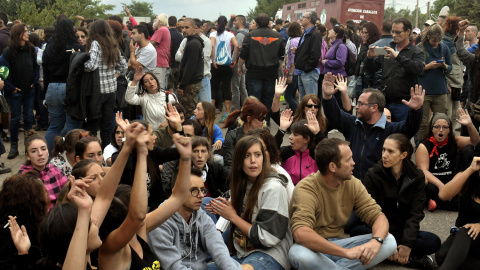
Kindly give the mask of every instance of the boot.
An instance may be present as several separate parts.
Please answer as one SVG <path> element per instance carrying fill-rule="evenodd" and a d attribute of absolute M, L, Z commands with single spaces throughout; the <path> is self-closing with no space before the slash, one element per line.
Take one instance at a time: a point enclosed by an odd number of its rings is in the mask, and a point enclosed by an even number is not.
<path fill-rule="evenodd" d="M 19 155 L 18 148 L 18 142 L 13 143 L 12 141 L 10 151 L 7 158 L 9 159 L 13 159 L 17 156 Z"/>

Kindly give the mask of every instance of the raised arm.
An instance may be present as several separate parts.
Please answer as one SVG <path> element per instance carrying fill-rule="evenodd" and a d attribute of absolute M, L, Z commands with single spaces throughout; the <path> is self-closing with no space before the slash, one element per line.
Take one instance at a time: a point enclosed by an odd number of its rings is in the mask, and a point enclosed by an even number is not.
<path fill-rule="evenodd" d="M 336 89 L 341 92 L 342 105 L 345 111 L 351 111 L 352 109 L 351 101 L 348 95 L 348 89 L 347 82 L 347 78 L 340 74 L 339 76 L 335 78 L 335 89 Z"/>
<path fill-rule="evenodd" d="M 287 86 L 286 82 L 287 78 L 285 77 L 281 78 L 280 76 L 280 78 L 276 80 L 275 91 L 274 99 L 273 100 L 271 109 L 272 113 L 277 112 L 279 111 L 280 107 L 280 98 L 286 90 Z"/>
<path fill-rule="evenodd" d="M 191 143 L 191 138 L 183 137 L 178 134 L 173 134 L 173 140 L 180 156 L 179 172 L 174 186 L 172 190 L 172 195 L 162 204 L 156 209 L 147 215 L 146 220 L 146 232 L 148 233 L 165 222 L 169 218 L 179 209 L 188 198 L 190 183 L 191 161 L 192 150 Z"/>
<path fill-rule="evenodd" d="M 125 94 L 125 101 L 130 104 L 133 105 L 142 105 L 143 101 L 143 96 L 140 96 L 135 93 L 137 85 L 142 78 L 143 76 L 143 68 L 144 67 L 140 66 L 135 69 L 135 71 L 134 76 L 132 81 L 128 84 L 127 90 Z"/>
<path fill-rule="evenodd" d="M 473 124 L 470 116 L 467 110 L 466 109 L 458 108 L 457 113 L 458 111 L 459 118 L 455 120 L 457 120 L 457 122 L 464 126 L 466 126 L 468 131 L 469 135 L 468 137 L 464 136 L 456 136 L 455 138 L 457 142 L 457 145 L 459 149 L 463 149 L 465 146 L 470 144 L 475 145 L 479 143 L 480 141 L 480 137 L 478 131 Z"/>

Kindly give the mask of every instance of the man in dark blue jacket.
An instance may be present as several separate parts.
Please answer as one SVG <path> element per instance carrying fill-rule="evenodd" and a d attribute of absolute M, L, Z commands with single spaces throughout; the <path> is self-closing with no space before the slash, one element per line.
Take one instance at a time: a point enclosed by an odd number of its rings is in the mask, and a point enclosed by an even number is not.
<path fill-rule="evenodd" d="M 355 177 L 362 180 L 368 169 L 378 162 L 382 156 L 382 149 L 384 141 L 391 133 L 401 133 L 406 135 L 409 139 L 415 135 L 419 129 L 422 119 L 422 108 L 425 93 L 422 91 L 422 87 L 417 85 L 411 88 L 410 101 L 403 100 L 403 104 L 410 108 L 407 115 L 406 120 L 399 122 L 387 122 L 386 118 L 383 112 L 386 103 L 385 98 L 381 91 L 374 89 L 365 89 L 358 99 L 356 109 L 357 117 L 347 113 L 340 109 L 333 95 L 338 89 L 334 87 L 334 77 L 330 72 L 325 75 L 322 87 L 323 96 L 322 103 L 325 115 L 330 125 L 342 133 L 346 140 L 350 142 L 351 149 L 353 153 L 353 158 L 356 164 L 353 171 Z"/>

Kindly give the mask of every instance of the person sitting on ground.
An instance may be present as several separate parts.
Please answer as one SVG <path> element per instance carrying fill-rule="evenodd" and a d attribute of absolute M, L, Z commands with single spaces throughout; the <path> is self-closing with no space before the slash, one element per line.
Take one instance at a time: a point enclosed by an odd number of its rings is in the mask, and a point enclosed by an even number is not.
<path fill-rule="evenodd" d="M 458 174 L 449 182 L 440 188 L 439 197 L 443 200 L 450 200 L 455 196 L 459 195 L 459 209 L 458 216 L 455 223 L 456 228 L 452 228 L 449 236 L 435 255 L 436 260 L 441 270 L 456 269 L 477 269 L 480 264 L 480 239 L 478 236 L 480 229 L 480 179 L 478 171 L 480 170 L 480 145 L 468 145 L 464 150 L 465 160 L 471 161 L 471 165 L 466 169 Z"/>
<path fill-rule="evenodd" d="M 388 136 L 385 141 L 383 147 L 382 160 L 368 170 L 364 180 L 364 185 L 374 200 L 378 203 L 389 222 L 389 232 L 395 237 L 398 246 L 396 251 L 388 260 L 411 267 L 425 269 L 433 269 L 434 263 L 431 255 L 440 248 L 441 241 L 438 236 L 430 232 L 420 231 L 420 223 L 425 215 L 423 211 L 426 199 L 425 192 L 425 174 L 410 160 L 414 149 L 404 134 L 395 133 Z M 350 236 L 372 233 L 371 229 L 363 224 L 351 229 Z"/>
<path fill-rule="evenodd" d="M 205 137 L 210 141 L 214 151 L 218 151 L 222 148 L 224 141 L 223 134 L 219 126 L 215 124 L 215 105 L 206 101 L 202 101 L 197 104 L 196 110 L 195 108 L 194 113 L 194 117 L 191 118 L 194 119 L 202 126 L 203 132 Z"/>
<path fill-rule="evenodd" d="M 116 124 L 114 128 L 114 133 L 113 131 L 112 136 L 111 143 L 105 147 L 105 148 L 103 152 L 104 163 L 108 166 L 112 166 L 112 163 L 111 158 L 112 154 L 116 152 L 120 149 L 123 144 L 124 136 L 124 132 L 118 124 Z"/>
<path fill-rule="evenodd" d="M 172 136 L 174 133 L 178 133 L 182 131 L 182 123 L 184 122 L 185 118 L 184 114 L 185 110 L 183 106 L 179 102 L 170 103 L 176 108 L 178 114 L 178 118 L 176 114 L 175 117 L 171 117 L 167 120 L 165 125 L 154 130 L 154 133 L 156 137 L 155 146 L 166 148 L 172 147 L 174 145 L 173 143 Z"/>
<path fill-rule="evenodd" d="M 203 133 L 201 125 L 196 121 L 191 119 L 186 119 L 182 124 L 185 136 L 188 137 L 193 137 L 191 138 L 198 136 L 203 136 Z"/>
<path fill-rule="evenodd" d="M 90 159 L 94 160 L 103 166 L 104 166 L 104 161 L 102 149 L 100 140 L 96 137 L 90 136 L 82 138 L 75 143 L 75 158 L 76 162 L 86 159 Z"/>
<path fill-rule="evenodd" d="M 149 245 L 153 252 L 159 257 L 162 268 L 166 270 L 186 268 L 195 269 L 207 269 L 207 261 L 213 260 L 221 269 L 242 269 L 239 263 L 230 257 L 228 249 L 221 235 L 216 229 L 215 224 L 201 207 L 203 198 L 210 192 L 205 186 L 202 170 L 196 167 L 194 161 L 194 165 L 191 170 L 189 196 L 186 202 L 163 224 L 149 233 L 147 237 Z M 197 148 L 192 144 L 193 156 Z M 201 139 L 209 145 L 205 138 L 201 137 L 196 139 Z M 181 241 L 190 237 L 191 241 Z"/>
<path fill-rule="evenodd" d="M 50 208 L 54 205 L 60 191 L 69 179 L 63 174 L 61 170 L 53 165 L 48 163 L 49 154 L 46 142 L 44 138 L 36 133 L 33 129 L 26 132 L 25 149 L 26 161 L 22 164 L 18 173 L 22 173 L 23 174 L 29 171 L 34 170 L 39 173 L 39 179 L 43 182 L 48 193 L 48 197 L 51 203 Z"/>
<path fill-rule="evenodd" d="M 289 259 L 292 267 L 300 270 L 309 269 L 318 269 L 320 264 L 324 269 L 361 269 L 373 267 L 394 254 L 397 247 L 395 239 L 388 231 L 389 226 L 387 218 L 382 212 L 380 207 L 368 193 L 362 182 L 352 176 L 355 163 L 347 141 L 336 138 L 327 138 L 318 144 L 315 153 L 315 158 L 319 172 L 310 175 L 303 179 L 295 188 L 289 209 L 291 216 L 291 223 L 295 244 L 290 248 Z M 366 223 L 372 228 L 373 233 L 344 239 L 344 231 L 343 227 L 347 222 L 352 210 Z"/>
<path fill-rule="evenodd" d="M 458 123 L 468 128 L 470 137 L 462 136 L 455 136 L 450 118 L 446 114 L 440 113 L 435 114 L 429 124 L 429 130 L 426 141 L 421 142 L 418 148 L 415 157 L 418 168 L 422 169 L 428 182 L 425 190 L 427 195 L 428 209 L 433 212 L 436 208 L 455 211 L 459 208 L 457 198 L 451 201 L 444 201 L 439 198 L 439 190 L 452 179 L 456 175 L 458 167 L 457 158 L 457 151 L 462 149 L 469 144 L 476 145 L 480 140 L 479 134 L 473 124 L 470 116 L 466 110 L 459 108 L 457 111 L 459 116 Z"/>
<path fill-rule="evenodd" d="M 74 129 L 67 133 L 68 134 L 64 137 L 57 136 L 55 139 L 53 148 L 52 153 L 53 158 L 48 162 L 61 169 L 64 175 L 70 175 L 73 167 L 76 163 L 75 145 L 78 140 L 84 137 L 88 137 L 88 132 L 84 130 L 80 129 Z"/>
<path fill-rule="evenodd" d="M 178 101 L 174 93 L 167 92 L 163 89 L 160 89 L 160 84 L 156 76 L 151 72 L 143 73 L 143 67 L 141 66 L 136 68 L 134 76 L 132 81 L 129 85 L 125 94 L 125 100 L 132 105 L 141 105 L 142 109 L 142 114 L 145 120 L 149 122 L 155 130 L 159 128 L 161 124 L 166 121 L 165 114 L 165 107 L 167 103 Z"/>

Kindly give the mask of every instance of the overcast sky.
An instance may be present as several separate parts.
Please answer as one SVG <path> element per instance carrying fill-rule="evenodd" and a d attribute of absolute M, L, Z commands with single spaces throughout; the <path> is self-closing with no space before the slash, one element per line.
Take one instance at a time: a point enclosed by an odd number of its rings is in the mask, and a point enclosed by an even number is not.
<path fill-rule="evenodd" d="M 173 15 L 179 17 L 183 16 L 212 20 L 217 19 L 219 15 L 224 15 L 228 18 L 231 13 L 246 15 L 248 11 L 256 6 L 256 0 L 166 0 L 157 1 L 147 0 L 144 2 L 149 2 L 153 3 L 153 10 L 155 14 L 165 13 L 169 16 Z M 412 10 L 415 8 L 416 0 L 396 0 L 396 9 L 408 8 Z M 126 2 L 127 4 L 131 3 L 130 0 L 102 0 L 103 3 L 113 4 L 117 6 L 112 13 L 118 13 L 122 12 L 122 6 L 118 3 Z M 419 0 L 419 6 L 425 13 L 428 0 Z M 388 7 L 392 5 L 392 0 L 386 0 L 386 6 Z"/>

